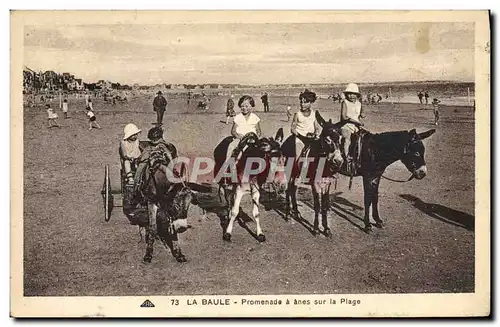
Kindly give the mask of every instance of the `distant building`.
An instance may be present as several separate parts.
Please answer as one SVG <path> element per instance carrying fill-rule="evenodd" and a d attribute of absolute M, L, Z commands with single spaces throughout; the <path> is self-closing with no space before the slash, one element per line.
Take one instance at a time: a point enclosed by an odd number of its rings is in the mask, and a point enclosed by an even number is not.
<path fill-rule="evenodd" d="M 38 83 L 37 82 L 37 76 L 36 72 L 32 70 L 27 67 L 24 67 L 23 72 L 23 90 L 26 92 L 30 92 L 36 88 Z"/>

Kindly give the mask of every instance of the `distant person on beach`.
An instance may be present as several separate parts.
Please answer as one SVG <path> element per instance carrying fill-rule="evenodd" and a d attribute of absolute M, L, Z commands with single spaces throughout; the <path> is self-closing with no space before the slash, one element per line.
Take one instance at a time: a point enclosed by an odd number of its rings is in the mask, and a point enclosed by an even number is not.
<path fill-rule="evenodd" d="M 46 104 L 46 109 L 48 116 L 48 128 L 50 128 L 54 126 L 59 128 L 61 127 L 59 123 L 57 121 L 58 115 L 54 112 L 53 108 L 51 108 L 50 104 Z"/>
<path fill-rule="evenodd" d="M 441 101 L 436 98 L 434 98 L 432 102 L 434 114 L 434 123 L 437 127 L 439 120 L 439 104 Z"/>
<path fill-rule="evenodd" d="M 89 118 L 89 130 L 93 130 L 92 129 L 94 126 L 99 129 L 101 129 L 100 125 L 97 123 L 95 114 L 91 106 L 87 106 L 87 115 Z M 91 104 L 91 102 L 88 103 Z"/>
<path fill-rule="evenodd" d="M 226 123 L 227 125 L 230 117 L 234 117 L 236 114 L 235 115 L 234 104 L 234 100 L 233 102 L 234 95 L 231 95 L 228 100 L 227 102 L 226 109 Z"/>
<path fill-rule="evenodd" d="M 165 113 L 167 105 L 167 101 L 163 96 L 162 91 L 158 91 L 156 96 L 153 101 L 153 111 L 155 111 L 157 115 L 157 120 L 156 124 L 157 126 L 161 126 L 163 121 L 164 111 Z"/>
<path fill-rule="evenodd" d="M 425 104 L 428 105 L 429 95 L 427 91 L 426 90 L 424 94 L 425 100 Z"/>
<path fill-rule="evenodd" d="M 418 99 L 419 97 L 420 104 L 423 104 L 423 99 L 424 95 L 421 90 L 418 94 Z"/>
<path fill-rule="evenodd" d="M 269 112 L 269 107 L 268 96 L 267 92 L 263 92 L 265 93 L 261 96 L 261 100 L 263 104 L 264 108 L 264 112 Z"/>
<path fill-rule="evenodd" d="M 341 127 L 341 131 L 344 143 L 344 155 L 347 161 L 353 161 L 349 154 L 349 149 L 351 142 L 351 134 L 359 132 L 359 127 L 364 125 L 360 120 L 360 118 L 365 118 L 364 114 L 361 101 L 360 103 L 361 95 L 357 84 L 351 83 L 346 88 L 344 92 L 346 99 L 342 102 L 341 109 L 341 122 L 347 122 Z"/>
<path fill-rule="evenodd" d="M 292 116 L 291 110 L 291 106 L 289 104 L 286 108 L 287 119 L 287 123 L 289 121 Z"/>
<path fill-rule="evenodd" d="M 86 92 L 84 97 L 85 101 L 85 106 L 87 107 L 90 100 L 90 96 L 89 92 Z"/>
<path fill-rule="evenodd" d="M 241 110 L 234 118 L 231 133 L 234 139 L 228 146 L 226 159 L 230 157 L 237 159 L 239 155 L 243 149 L 239 149 L 239 145 L 242 138 L 249 133 L 255 133 L 259 138 L 261 137 L 260 118 L 256 114 L 252 112 L 255 105 L 255 101 L 251 96 L 247 95 L 243 95 L 238 101 L 238 105 Z"/>
<path fill-rule="evenodd" d="M 68 117 L 68 103 L 67 99 L 64 99 L 62 105 L 62 110 L 64 114 L 64 119 L 67 119 Z"/>
<path fill-rule="evenodd" d="M 92 101 L 93 100 L 89 99 L 86 106 L 88 108 L 90 108 L 90 110 L 94 110 Z"/>
<path fill-rule="evenodd" d="M 382 96 L 381 95 L 377 93 L 377 98 L 378 96 L 377 103 L 377 104 L 382 100 Z"/>

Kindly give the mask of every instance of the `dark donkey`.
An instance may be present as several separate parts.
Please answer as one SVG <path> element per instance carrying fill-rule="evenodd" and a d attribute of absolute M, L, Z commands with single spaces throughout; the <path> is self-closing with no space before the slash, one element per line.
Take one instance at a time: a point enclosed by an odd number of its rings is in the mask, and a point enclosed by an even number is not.
<path fill-rule="evenodd" d="M 196 204 L 196 190 L 197 184 L 184 182 L 186 169 L 185 165 L 181 163 L 180 173 L 177 172 L 164 156 L 152 154 L 147 163 L 140 191 L 141 202 L 147 205 L 146 244 L 146 252 L 143 260 L 148 263 L 152 261 L 154 243 L 156 238 L 160 239 L 166 247 L 170 248 L 172 254 L 178 262 L 185 262 L 187 261 L 181 250 L 178 240 L 178 234 L 188 229 L 187 218 L 188 211 L 191 204 Z M 175 160 L 177 151 L 173 145 L 167 144 Z"/>
<path fill-rule="evenodd" d="M 329 198 L 330 188 L 343 162 L 340 146 L 341 136 L 339 132 L 339 125 L 323 121 L 319 124 L 323 127 L 319 139 L 310 138 L 304 143 L 309 143 L 300 154 L 295 154 L 295 144 L 293 135 L 289 136 L 282 146 L 282 151 L 287 161 L 287 166 L 290 164 L 288 160 L 295 160 L 291 170 L 286 177 L 288 184 L 286 195 L 286 220 L 290 213 L 290 204 L 295 219 L 300 220 L 302 219 L 299 211 L 296 197 L 297 189 L 297 181 L 304 177 L 307 184 L 311 186 L 314 204 L 315 217 L 313 227 L 313 235 L 319 235 L 319 213 L 321 212 L 324 231 L 325 236 L 330 237 L 331 232 L 328 226 L 327 218 L 327 214 L 329 206 Z"/>
<path fill-rule="evenodd" d="M 354 139 L 358 136 L 354 136 L 350 147 L 356 147 L 356 151 L 357 164 L 355 168 L 348 167 L 346 161 L 339 171 L 342 175 L 353 177 L 363 176 L 364 200 L 364 231 L 368 233 L 372 230 L 369 213 L 372 205 L 372 216 L 376 223 L 374 227 L 383 228 L 383 222 L 380 217 L 378 205 L 379 197 L 379 185 L 381 177 L 388 166 L 399 160 L 404 164 L 411 174 L 409 180 L 415 178 L 419 180 L 425 177 L 427 173 L 426 163 L 424 158 L 425 148 L 422 141 L 435 133 L 435 128 L 418 134 L 415 129 L 408 131 L 394 131 L 374 134 L 362 129 L 360 134 L 359 139 Z M 318 113 L 317 118 L 320 124 L 325 123 L 325 121 Z"/>
<path fill-rule="evenodd" d="M 249 133 L 242 138 L 238 147 L 240 149 L 247 148 L 242 151 L 241 158 L 236 161 L 226 158 L 227 149 L 229 144 L 232 140 L 231 136 L 227 137 L 218 144 L 214 151 L 214 157 L 215 161 L 214 174 L 216 181 L 219 185 L 219 196 L 222 190 L 227 204 L 228 216 L 228 223 L 223 234 L 223 240 L 230 242 L 233 225 L 239 213 L 242 198 L 247 192 L 251 193 L 253 204 L 252 214 L 256 224 L 256 237 L 259 242 L 264 242 L 266 239 L 261 229 L 259 216 L 260 194 L 262 186 L 267 183 L 272 159 L 281 157 L 280 144 L 281 139 L 277 139 L 264 137 L 260 139 L 253 133 Z M 277 138 L 282 134 L 282 130 L 277 133 Z M 222 177 L 228 173 L 232 177 Z M 260 159 L 261 164 L 257 163 Z"/>

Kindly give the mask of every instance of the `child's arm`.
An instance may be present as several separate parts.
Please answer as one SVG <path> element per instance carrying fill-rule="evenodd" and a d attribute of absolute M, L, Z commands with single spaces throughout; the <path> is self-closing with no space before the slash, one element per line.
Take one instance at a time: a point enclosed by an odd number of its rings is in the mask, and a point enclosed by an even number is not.
<path fill-rule="evenodd" d="M 314 130 L 315 138 L 319 138 L 320 134 L 321 134 L 322 128 L 319 124 L 317 120 L 314 120 L 314 126 L 315 132 Z"/>
<path fill-rule="evenodd" d="M 297 113 L 295 113 L 292 119 L 291 128 L 291 132 L 293 135 L 297 135 L 296 127 L 298 120 Z"/>
<path fill-rule="evenodd" d="M 341 121 L 343 121 L 348 120 L 347 115 L 347 109 L 344 101 L 342 101 L 341 106 Z"/>
<path fill-rule="evenodd" d="M 256 125 L 256 129 L 257 135 L 260 139 L 262 134 L 261 130 L 260 123 L 259 121 Z"/>
<path fill-rule="evenodd" d="M 233 122 L 232 128 L 231 131 L 231 135 L 235 138 L 241 138 L 240 133 L 239 135 L 236 131 L 236 123 Z"/>

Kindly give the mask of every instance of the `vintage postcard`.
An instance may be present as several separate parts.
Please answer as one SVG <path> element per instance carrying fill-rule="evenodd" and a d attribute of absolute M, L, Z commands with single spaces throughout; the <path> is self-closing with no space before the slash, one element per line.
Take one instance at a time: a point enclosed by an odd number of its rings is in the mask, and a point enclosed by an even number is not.
<path fill-rule="evenodd" d="M 490 315 L 490 17 L 488 11 L 11 11 L 11 315 L 15 317 L 453 317 Z"/>

